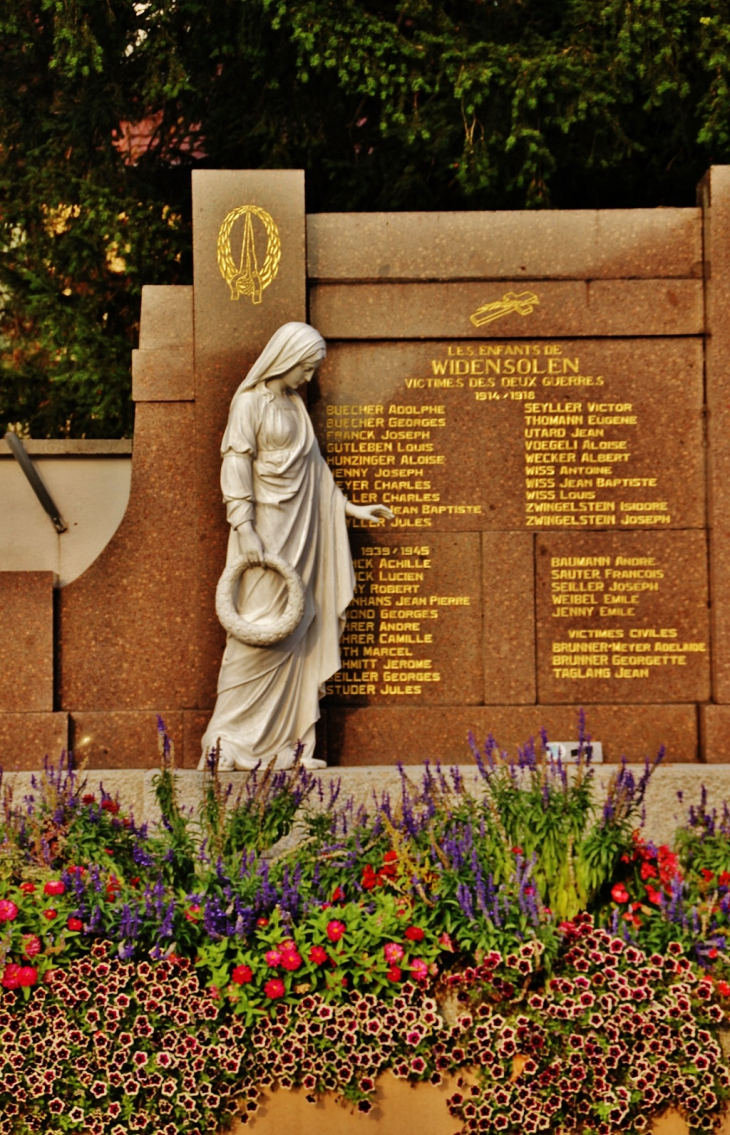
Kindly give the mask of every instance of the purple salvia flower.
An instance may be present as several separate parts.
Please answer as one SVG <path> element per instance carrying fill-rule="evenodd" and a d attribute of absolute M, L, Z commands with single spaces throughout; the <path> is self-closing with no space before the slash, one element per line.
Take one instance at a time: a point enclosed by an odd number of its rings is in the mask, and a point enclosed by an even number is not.
<path fill-rule="evenodd" d="M 136 903 L 133 909 L 130 905 L 125 903 L 122 908 L 119 926 L 119 937 L 122 939 L 132 941 L 138 937 L 141 926 L 141 921 L 137 904 Z"/>
<path fill-rule="evenodd" d="M 104 927 L 102 908 L 97 904 L 94 908 L 86 928 L 86 932 L 89 934 L 102 934 Z"/>
<path fill-rule="evenodd" d="M 159 928 L 159 938 L 172 938 L 174 931 L 174 923 L 175 903 L 173 899 L 167 906 L 164 917 Z"/>
<path fill-rule="evenodd" d="M 458 883 L 456 896 L 462 911 L 470 921 L 474 921 L 474 908 L 472 895 L 468 887 L 463 883 Z"/>
<path fill-rule="evenodd" d="M 489 776 L 486 768 L 478 745 L 474 734 L 470 731 L 468 735 L 468 742 L 479 773 L 483 780 L 488 780 Z M 486 743 L 489 744 L 490 737 Z"/>

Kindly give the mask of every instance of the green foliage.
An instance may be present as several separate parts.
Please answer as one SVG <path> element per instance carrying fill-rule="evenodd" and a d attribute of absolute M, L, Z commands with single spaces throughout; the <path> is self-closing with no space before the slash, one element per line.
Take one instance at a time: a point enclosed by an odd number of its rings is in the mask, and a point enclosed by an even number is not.
<path fill-rule="evenodd" d="M 108 0 L 0 0 L 0 432 L 10 426 L 37 436 L 130 436 L 133 423 L 129 393 L 130 349 L 136 345 L 142 284 L 191 282 L 190 168 L 305 168 L 310 211 L 617 206 L 692 204 L 695 184 L 709 163 L 730 157 L 730 0 L 453 0 L 431 3 L 422 0 L 309 0 L 293 5 L 277 0 Z"/>
<path fill-rule="evenodd" d="M 56 768 L 47 761 L 43 771 L 32 778 L 32 792 L 20 802 L 16 800 L 13 783 L 0 776 L 2 791 L 2 820 L 0 824 L 0 877 L 15 881 L 39 878 L 69 865 L 96 863 L 123 873 L 134 873 L 133 847 L 137 834 L 131 817 L 120 813 L 120 805 L 100 784 L 98 795 L 87 791 L 87 782 L 83 772 L 73 772 L 63 756 Z"/>
<path fill-rule="evenodd" d="M 181 808 L 178 799 L 174 768 L 174 747 L 165 731 L 162 721 L 158 718 L 158 740 L 161 769 L 153 778 L 153 786 L 161 817 L 161 830 L 150 844 L 150 852 L 168 883 L 183 890 L 192 887 L 195 881 L 195 846 L 189 824 L 189 818 Z"/>
<path fill-rule="evenodd" d="M 197 810 L 183 808 L 178 797 L 172 745 L 159 722 L 161 768 L 153 780 L 161 819 L 149 832 L 104 791 L 88 793 L 85 780 L 66 765 L 46 767 L 22 802 L 14 801 L 11 783 L 0 784 L 0 965 L 21 965 L 28 936 L 33 937 L 37 972 L 84 954 L 99 937 L 115 941 L 121 958 L 194 958 L 204 981 L 231 993 L 239 1011 L 252 1020 L 274 999 L 310 992 L 336 1001 L 345 989 L 392 997 L 407 976 L 426 983 L 459 967 L 529 947 L 548 973 L 556 963 L 561 937 L 590 920 L 648 951 L 665 951 L 672 942 L 704 967 L 712 967 L 730 996 L 730 810 L 709 811 L 704 793 L 676 837 L 676 850 L 644 841 L 637 825 L 655 762 L 647 762 L 640 777 L 621 764 L 598 790 L 581 719 L 579 760 L 568 769 L 551 756 L 546 743 L 528 742 L 512 759 L 489 738 L 483 750 L 473 746 L 477 774 L 469 784 L 458 769 L 425 768 L 417 781 L 401 770 L 401 792 L 374 797 L 366 807 L 339 798 L 339 783 L 327 785 L 296 763 L 286 772 L 267 769 L 247 775 L 238 796 L 223 788 L 213 754 Z"/>
<path fill-rule="evenodd" d="M 219 752 L 215 751 L 210 754 L 205 773 L 200 821 L 202 834 L 211 857 L 224 859 L 228 862 L 235 861 L 248 851 L 261 852 L 270 848 L 290 832 L 295 819 L 314 789 L 314 780 L 303 778 L 300 764 L 296 760 L 291 770 L 277 772 L 270 766 L 259 775 L 255 774 L 245 781 L 232 805 L 229 800 L 231 785 L 223 792 L 218 769 Z"/>
<path fill-rule="evenodd" d="M 583 753 L 573 776 L 532 740 L 511 760 L 489 739 L 483 753 L 473 747 L 479 776 L 469 786 L 457 770 L 425 769 L 420 783 L 410 781 L 403 770 L 400 799 L 374 798 L 368 810 L 340 797 L 337 781 L 326 787 L 296 761 L 290 770 L 267 769 L 247 775 L 236 798 L 219 778 L 217 754 L 211 754 L 197 811 L 182 807 L 178 795 L 173 746 L 159 720 L 160 771 L 152 778 L 161 820 L 151 831 L 139 827 L 103 789 L 100 802 L 65 761 L 56 769 L 49 765 L 20 806 L 6 786 L 0 836 L 0 897 L 16 905 L 5 950 L 14 958 L 29 931 L 44 942 L 39 964 L 60 952 L 71 957 L 99 936 L 117 940 L 121 957 L 180 955 L 195 959 L 213 986 L 237 966 L 250 967 L 251 976 L 239 998 L 246 1013 L 266 1003 L 266 978 L 281 977 L 288 993 L 299 987 L 337 998 L 343 989 L 372 989 L 383 997 L 409 973 L 426 982 L 444 968 L 533 941 L 549 967 L 558 949 L 558 924 L 584 910 L 599 910 L 615 874 L 619 855 L 633 849 L 630 828 L 652 768 L 648 765 L 638 786 L 626 766 L 619 769 L 599 800 L 588 760 Z M 284 950 L 287 942 L 297 964 L 280 972 L 263 958 L 267 948 Z M 38 888 L 51 884 L 53 916 L 39 904 Z"/>

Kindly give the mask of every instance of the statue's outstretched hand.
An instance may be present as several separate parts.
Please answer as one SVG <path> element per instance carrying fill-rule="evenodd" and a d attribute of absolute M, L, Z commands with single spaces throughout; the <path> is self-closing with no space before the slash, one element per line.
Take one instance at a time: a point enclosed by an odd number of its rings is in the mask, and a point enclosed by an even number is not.
<path fill-rule="evenodd" d="M 263 558 L 265 550 L 260 538 L 256 532 L 251 521 L 247 521 L 236 529 L 240 555 L 247 560 L 250 565 L 259 566 L 263 563 Z"/>
<path fill-rule="evenodd" d="M 348 501 L 346 507 L 346 515 L 373 523 L 380 523 L 386 519 L 394 519 L 394 515 L 388 507 L 382 504 L 362 505 L 355 505 Z"/>

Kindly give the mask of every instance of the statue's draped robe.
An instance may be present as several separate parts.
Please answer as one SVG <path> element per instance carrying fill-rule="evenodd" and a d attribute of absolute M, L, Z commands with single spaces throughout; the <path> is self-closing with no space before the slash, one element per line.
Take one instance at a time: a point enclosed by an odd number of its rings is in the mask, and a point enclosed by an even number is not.
<path fill-rule="evenodd" d="M 273 395 L 263 383 L 235 395 L 223 444 L 221 481 L 230 529 L 227 564 L 240 557 L 236 527 L 251 519 L 266 551 L 277 553 L 297 569 L 305 588 L 305 612 L 297 629 L 275 646 L 249 647 L 229 635 L 219 675 L 217 704 L 203 740 L 204 755 L 220 741 L 221 757 L 233 760 L 238 767 L 250 767 L 278 756 L 285 765 L 297 740 L 305 741 L 308 757 L 314 744 L 314 726 L 320 715 L 319 702 L 325 683 L 340 667 L 339 641 L 355 584 L 345 518 L 346 502 L 320 452 L 307 411 L 297 393 Z M 286 586 L 278 572 L 250 567 L 242 577 L 236 606 L 248 621 L 269 620 L 283 613 L 287 596 Z"/>

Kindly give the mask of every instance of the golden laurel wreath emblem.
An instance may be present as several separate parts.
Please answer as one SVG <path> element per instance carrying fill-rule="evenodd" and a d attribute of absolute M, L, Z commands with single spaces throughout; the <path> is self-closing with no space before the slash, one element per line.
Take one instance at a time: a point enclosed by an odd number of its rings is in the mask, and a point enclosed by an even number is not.
<path fill-rule="evenodd" d="M 263 290 L 270 285 L 277 274 L 281 257 L 281 241 L 278 227 L 271 216 L 263 209 L 254 205 L 243 205 L 229 212 L 220 227 L 217 242 L 217 261 L 221 274 L 229 286 L 231 300 L 236 301 L 242 296 L 250 295 L 254 304 L 261 304 Z M 240 218 L 244 218 L 240 258 L 237 266 L 233 257 L 232 244 L 233 229 Z M 254 218 L 262 224 L 266 239 L 266 248 L 263 262 L 260 268 L 257 250 L 257 232 L 261 232 L 254 224 Z M 259 234 L 259 247 L 262 242 Z"/>
<path fill-rule="evenodd" d="M 535 306 L 539 304 L 539 297 L 534 293 L 527 291 L 521 293 L 507 292 L 501 300 L 482 305 L 475 313 L 470 316 L 470 320 L 475 327 L 479 327 L 503 317 L 511 313 L 516 313 L 522 316 L 531 314 Z"/>

